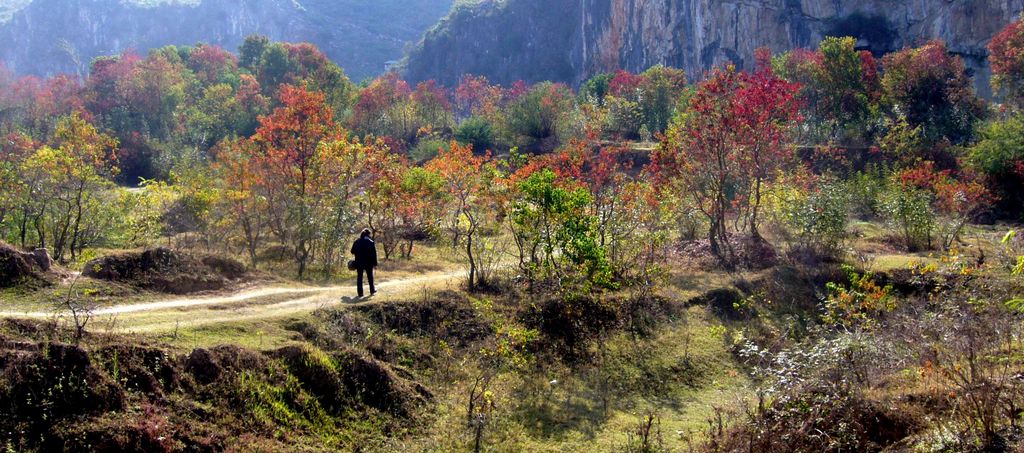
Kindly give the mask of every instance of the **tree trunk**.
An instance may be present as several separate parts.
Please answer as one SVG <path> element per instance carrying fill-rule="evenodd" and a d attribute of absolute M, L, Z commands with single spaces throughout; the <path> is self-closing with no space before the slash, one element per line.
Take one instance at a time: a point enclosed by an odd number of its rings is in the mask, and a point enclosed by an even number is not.
<path fill-rule="evenodd" d="M 77 256 L 76 249 L 79 245 L 79 240 L 83 207 L 82 208 L 84 193 L 84 181 L 79 186 L 79 190 L 76 199 L 76 211 L 71 234 L 72 234 L 71 239 L 70 248 L 71 260 L 75 260 Z"/>
<path fill-rule="evenodd" d="M 475 258 L 473 252 L 473 233 L 467 233 L 466 248 L 467 255 L 469 262 L 469 289 L 472 293 L 476 288 L 476 267 Z"/>
<path fill-rule="evenodd" d="M 306 241 L 304 240 L 300 240 L 296 248 L 296 256 L 298 267 L 298 275 L 299 281 L 303 279 L 305 275 L 309 253 L 306 245 Z"/>
<path fill-rule="evenodd" d="M 761 179 L 757 178 L 755 186 L 754 202 L 752 208 L 750 230 L 751 236 L 756 239 L 760 239 L 761 237 L 758 228 L 758 221 L 759 209 L 761 201 Z"/>
<path fill-rule="evenodd" d="M 22 218 L 20 224 L 20 246 L 25 249 L 26 246 L 26 241 L 28 222 L 28 208 L 26 205 L 23 209 Z"/>
<path fill-rule="evenodd" d="M 709 226 L 708 235 L 710 249 L 713 255 L 721 259 L 721 250 L 717 238 L 718 233 L 717 220 L 712 219 Z"/>

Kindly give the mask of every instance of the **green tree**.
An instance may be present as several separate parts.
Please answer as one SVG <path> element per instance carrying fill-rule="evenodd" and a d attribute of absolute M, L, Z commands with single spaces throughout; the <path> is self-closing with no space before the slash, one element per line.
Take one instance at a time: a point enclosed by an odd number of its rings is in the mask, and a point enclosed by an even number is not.
<path fill-rule="evenodd" d="M 239 48 L 239 66 L 250 70 L 254 70 L 256 66 L 260 61 L 266 48 L 269 46 L 269 40 L 266 36 L 258 35 L 251 35 L 245 38 L 243 43 Z"/>
<path fill-rule="evenodd" d="M 583 84 L 579 91 L 579 96 L 582 102 L 592 102 L 600 106 L 604 105 L 606 97 L 610 91 L 610 84 L 616 75 L 612 73 L 603 73 L 592 77 Z"/>
<path fill-rule="evenodd" d="M 926 144 L 933 145 L 946 141 L 956 145 L 966 143 L 972 139 L 976 122 L 985 115 L 984 103 L 974 94 L 972 83 L 961 58 L 950 54 L 945 44 L 939 41 L 933 41 L 920 47 L 907 49 L 887 55 L 883 60 L 885 71 L 882 81 L 885 99 L 896 115 L 905 117 L 911 127 L 921 127 Z"/>
<path fill-rule="evenodd" d="M 529 147 L 545 146 L 545 142 L 555 138 L 559 120 L 573 108 L 574 98 L 571 91 L 566 85 L 547 82 L 543 82 L 532 87 L 522 96 L 510 104 L 506 111 L 506 127 L 512 143 L 520 144 Z"/>
<path fill-rule="evenodd" d="M 520 267 L 533 280 L 545 279 L 557 275 L 567 278 L 577 274 L 585 277 L 584 283 L 611 284 L 609 270 L 604 249 L 599 245 L 597 219 L 588 213 L 593 197 L 584 187 L 570 189 L 556 184 L 557 175 L 550 169 L 540 169 L 527 176 L 517 186 L 517 198 L 511 204 L 511 228 L 518 247 Z"/>
<path fill-rule="evenodd" d="M 800 96 L 803 103 L 802 109 L 808 120 L 805 125 L 811 132 L 810 139 L 818 143 L 838 142 L 860 145 L 871 140 L 874 131 L 881 91 L 878 62 L 869 52 L 856 50 L 856 39 L 851 37 L 826 37 L 815 51 L 800 49 L 787 52 L 773 59 L 772 66 L 775 72 L 790 81 L 801 84 Z"/>
<path fill-rule="evenodd" d="M 77 115 L 73 115 L 59 120 L 55 134 L 54 147 L 42 147 L 24 161 L 21 171 L 38 189 L 25 195 L 31 199 L 25 200 L 26 206 L 33 206 L 24 210 L 23 229 L 30 222 L 38 246 L 51 249 L 54 259 L 64 262 L 76 259 L 82 249 L 90 245 L 91 240 L 106 232 L 89 228 L 105 218 L 98 214 L 105 202 L 103 197 L 113 185 L 110 180 L 118 171 L 114 154 L 118 141 L 102 133 Z"/>
<path fill-rule="evenodd" d="M 641 74 L 643 81 L 640 86 L 642 93 L 640 101 L 643 118 L 643 124 L 653 133 L 660 133 L 665 131 L 675 114 L 677 106 L 687 86 L 687 79 L 684 71 L 659 65 L 650 68 Z"/>
<path fill-rule="evenodd" d="M 967 160 L 970 166 L 986 176 L 988 186 L 999 199 L 1001 211 L 1007 218 L 1017 218 L 1024 213 L 1024 164 L 1024 114 L 1017 114 L 1008 118 L 991 122 L 981 129 L 980 140 L 969 150 Z"/>
<path fill-rule="evenodd" d="M 274 43 L 267 46 L 261 56 L 255 71 L 261 85 L 267 89 L 273 89 L 286 81 L 286 77 L 291 69 L 291 63 L 288 51 L 282 43 Z"/>
<path fill-rule="evenodd" d="M 853 37 L 837 38 L 828 37 L 819 45 L 819 52 L 822 58 L 821 68 L 816 77 L 821 96 L 819 108 L 831 130 L 829 137 L 835 139 L 863 136 L 870 128 L 870 122 L 880 88 L 877 73 L 877 65 L 872 57 L 856 50 L 856 41 Z"/>
<path fill-rule="evenodd" d="M 196 154 L 203 153 L 225 138 L 244 134 L 248 131 L 254 130 L 256 116 L 246 111 L 238 100 L 233 88 L 227 84 L 216 84 L 204 89 L 201 97 L 184 109 L 183 120 L 185 128 L 183 142 L 192 146 Z"/>

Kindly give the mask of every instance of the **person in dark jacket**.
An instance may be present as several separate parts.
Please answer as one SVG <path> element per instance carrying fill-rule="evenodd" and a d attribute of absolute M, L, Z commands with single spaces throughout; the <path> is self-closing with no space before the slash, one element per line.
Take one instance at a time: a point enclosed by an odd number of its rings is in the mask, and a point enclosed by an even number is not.
<path fill-rule="evenodd" d="M 371 238 L 371 231 L 368 229 L 364 229 L 361 234 L 359 239 L 355 241 L 350 252 L 355 256 L 355 266 L 357 273 L 357 277 L 358 297 L 364 297 L 363 284 L 363 275 L 366 274 L 369 286 L 371 296 L 376 293 L 374 282 L 374 268 L 378 266 L 377 253 L 375 243 Z"/>

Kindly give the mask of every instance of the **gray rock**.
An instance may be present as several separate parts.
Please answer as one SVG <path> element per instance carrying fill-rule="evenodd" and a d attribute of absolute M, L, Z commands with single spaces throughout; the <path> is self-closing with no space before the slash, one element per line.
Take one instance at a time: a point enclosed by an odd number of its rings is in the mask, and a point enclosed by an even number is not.
<path fill-rule="evenodd" d="M 695 78 L 714 65 L 730 62 L 749 69 L 754 63 L 754 51 L 763 46 L 779 52 L 797 47 L 815 47 L 825 35 L 855 35 L 864 47 L 880 54 L 936 38 L 946 41 L 952 51 L 962 56 L 975 74 L 980 93 L 989 93 L 986 43 L 1024 10 L 1024 0 L 558 0 L 487 0 L 476 6 L 455 9 L 410 55 L 405 71 L 412 81 L 434 78 L 449 84 L 456 84 L 463 71 L 486 76 L 494 82 L 557 80 L 578 85 L 593 75 L 622 68 L 637 72 L 659 63 L 684 69 Z"/>
<path fill-rule="evenodd" d="M 37 248 L 32 251 L 32 256 L 39 267 L 43 272 L 49 272 L 53 264 L 53 260 L 47 248 Z"/>

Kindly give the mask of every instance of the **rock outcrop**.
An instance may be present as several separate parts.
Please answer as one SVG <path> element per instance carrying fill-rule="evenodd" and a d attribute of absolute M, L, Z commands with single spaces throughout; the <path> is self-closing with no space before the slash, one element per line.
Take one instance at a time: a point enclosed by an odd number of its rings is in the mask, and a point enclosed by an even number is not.
<path fill-rule="evenodd" d="M 62 73 L 84 74 L 93 58 L 132 49 L 143 53 L 152 48 L 168 45 L 193 45 L 199 42 L 214 43 L 233 50 L 250 34 L 263 34 L 275 40 L 315 43 L 353 79 L 358 80 L 383 72 L 386 62 L 400 58 L 407 43 L 414 42 L 451 8 L 452 0 L 64 0 L 0 0 L 0 60 L 16 73 L 43 75 Z"/>
<path fill-rule="evenodd" d="M 539 0 L 485 0 L 476 5 L 458 7 L 431 32 L 411 54 L 406 63 L 406 75 L 413 80 L 435 78 L 452 85 L 463 72 L 482 74 L 497 82 L 556 80 L 577 84 L 595 74 L 621 68 L 640 71 L 657 63 L 680 67 L 695 77 L 716 64 L 731 61 L 742 67 L 751 66 L 755 49 L 766 46 L 776 51 L 815 46 L 826 35 L 851 35 L 859 38 L 861 46 L 879 54 L 933 39 L 945 40 L 953 52 L 960 54 L 978 75 L 979 88 L 987 89 L 986 45 L 993 35 L 1024 11 L 1024 0 Z"/>
<path fill-rule="evenodd" d="M 43 274 L 50 271 L 53 262 L 47 250 L 42 248 L 36 249 L 31 252 L 23 252 L 5 243 L 0 242 L 0 288 L 7 288 L 29 283 L 44 282 Z"/>

